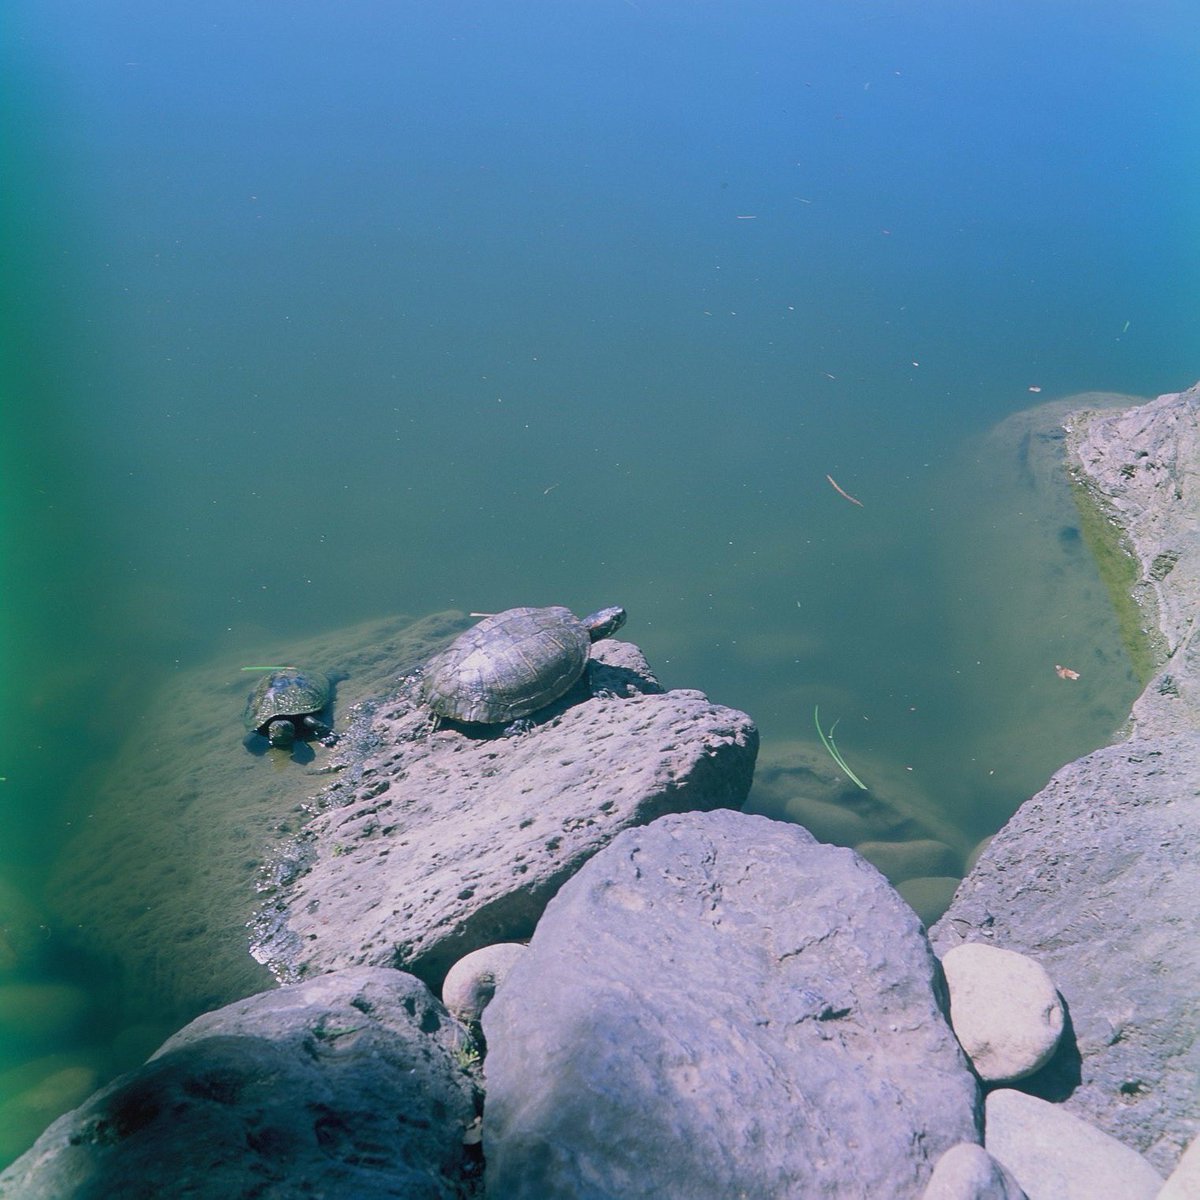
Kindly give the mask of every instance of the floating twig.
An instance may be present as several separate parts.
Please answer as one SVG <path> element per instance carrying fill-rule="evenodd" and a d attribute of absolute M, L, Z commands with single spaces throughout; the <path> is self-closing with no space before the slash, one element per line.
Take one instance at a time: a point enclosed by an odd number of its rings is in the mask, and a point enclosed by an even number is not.
<path fill-rule="evenodd" d="M 864 507 L 863 502 L 848 493 L 833 479 L 831 475 L 826 474 L 826 479 L 839 494 L 848 501 L 857 506 Z"/>
<path fill-rule="evenodd" d="M 814 721 L 822 744 L 838 766 L 847 776 L 854 783 L 862 790 L 869 790 L 861 780 L 848 766 L 833 740 L 833 732 L 838 721 L 834 722 L 827 734 L 822 728 L 819 719 L 819 706 L 814 706 Z"/>

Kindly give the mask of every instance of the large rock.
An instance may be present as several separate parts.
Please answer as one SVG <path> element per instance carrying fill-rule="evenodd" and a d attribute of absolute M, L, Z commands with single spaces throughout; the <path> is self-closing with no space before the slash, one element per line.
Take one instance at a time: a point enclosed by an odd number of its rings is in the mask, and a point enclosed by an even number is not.
<path fill-rule="evenodd" d="M 986 1102 L 987 1152 L 1011 1172 L 1030 1200 L 1154 1200 L 1164 1180 L 1141 1155 L 1058 1106 L 1012 1089 L 1000 1089 L 989 1094 Z"/>
<path fill-rule="evenodd" d="M 55 1122 L 29 1151 L 0 1175 L 0 1196 L 8 1200 L 62 1200 L 66 1198 L 186 1196 L 201 1200 L 248 1196 L 279 1200 L 300 1196 L 406 1197 L 441 1200 L 470 1196 L 475 1189 L 479 1163 L 468 1143 L 479 1105 L 476 1086 L 461 1064 L 470 1048 L 468 1033 L 414 977 L 386 969 L 358 968 L 255 996 L 201 1017 L 166 1042 L 145 1066 L 125 1075 Z"/>
<path fill-rule="evenodd" d="M 635 647 L 606 640 L 594 645 L 590 697 L 567 696 L 524 735 L 480 739 L 451 728 L 432 734 L 428 713 L 404 695 L 378 710 L 357 737 L 347 737 L 344 777 L 329 788 L 322 812 L 306 826 L 259 921 L 254 953 L 282 979 L 363 963 L 403 967 L 437 987 L 453 963 L 479 946 L 528 938 L 548 901 L 585 861 L 621 831 L 670 812 L 740 806 L 748 794 L 757 748 L 757 730 L 746 714 L 711 704 L 699 691 L 662 691 Z"/>
<path fill-rule="evenodd" d="M 982 941 L 1031 954 L 1049 971 L 1067 1005 L 1070 1034 L 1044 1069 L 1022 1083 L 1022 1089 L 1053 1100 L 1141 1153 L 1165 1175 L 1200 1131 L 1200 942 L 1194 934 L 1200 922 L 1200 809 L 1195 798 L 1200 774 L 1200 699 L 1194 619 L 1200 569 L 1200 386 L 1126 410 L 1080 412 L 1067 419 L 1076 469 L 1103 517 L 1098 529 L 1120 528 L 1133 555 L 1132 588 L 1160 656 L 1145 690 L 1134 706 L 1130 740 L 1096 751 L 1064 767 L 991 841 L 931 935 L 940 953 L 965 941 Z"/>
<path fill-rule="evenodd" d="M 1195 799 L 1200 772 L 1200 734 L 1108 746 L 1063 768 L 1038 795 L 1025 803 L 988 846 L 931 935 L 940 954 L 965 941 L 980 941 L 1034 956 L 1049 973 L 1065 1002 L 1072 1033 L 1045 1067 L 1021 1086 L 1053 1099 L 1150 1158 L 1166 1174 L 1200 1126 L 1200 1007 L 1200 938 L 1200 861 L 1194 851 L 1200 839 L 1200 806 Z"/>
<path fill-rule="evenodd" d="M 852 851 L 820 844 L 803 828 L 732 811 L 667 817 L 619 836 L 562 888 L 539 923 L 527 954 L 516 963 L 484 1013 L 488 1090 L 484 1130 L 488 1195 L 509 1200 L 613 1196 L 728 1200 L 731 1196 L 919 1197 L 938 1156 L 960 1141 L 979 1141 L 977 1085 L 947 1025 L 938 966 L 918 922 L 877 871 Z"/>

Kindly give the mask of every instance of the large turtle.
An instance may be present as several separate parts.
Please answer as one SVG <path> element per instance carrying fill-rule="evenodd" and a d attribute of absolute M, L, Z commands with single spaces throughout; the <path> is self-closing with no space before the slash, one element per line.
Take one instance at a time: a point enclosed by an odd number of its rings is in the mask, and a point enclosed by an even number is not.
<path fill-rule="evenodd" d="M 581 620 L 564 607 L 520 607 L 489 616 L 465 632 L 427 664 L 421 683 L 422 697 L 437 717 L 465 723 L 502 724 L 519 721 L 563 696 L 584 674 L 592 642 L 610 636 L 626 621 L 625 609 L 611 606 Z"/>
<path fill-rule="evenodd" d="M 318 716 L 330 701 L 332 680 L 323 673 L 291 667 L 274 670 L 262 679 L 248 698 L 244 715 L 247 731 L 265 736 L 273 746 L 290 747 L 298 733 L 325 736 L 331 729 Z"/>

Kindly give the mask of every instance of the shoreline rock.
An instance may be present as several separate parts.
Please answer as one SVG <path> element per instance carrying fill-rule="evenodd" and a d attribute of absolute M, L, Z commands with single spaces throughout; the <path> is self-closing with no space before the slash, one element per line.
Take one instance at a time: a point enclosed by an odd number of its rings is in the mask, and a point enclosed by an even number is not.
<path fill-rule="evenodd" d="M 1020 1090 L 1050 1100 L 1137 1151 L 1165 1175 L 1200 1132 L 1200 1012 L 1195 1001 L 1200 992 L 1200 863 L 1193 852 L 1200 835 L 1196 788 L 1200 773 L 1200 683 L 1193 632 L 1200 566 L 1200 385 L 1133 408 L 1085 412 L 1067 417 L 1073 467 L 1137 556 L 1137 595 L 1147 619 L 1154 618 L 1163 659 L 1133 708 L 1127 737 L 1064 766 L 992 839 L 930 935 L 939 954 L 965 942 L 983 942 L 1032 955 L 1048 970 L 1066 1003 L 1070 1032 L 1045 1068 L 1019 1083 Z"/>
<path fill-rule="evenodd" d="M 87 1196 L 351 1196 L 364 1200 L 402 1195 L 434 1200 L 465 1200 L 476 1192 L 479 1164 L 470 1136 L 479 1112 L 478 1087 L 462 1063 L 471 1036 L 414 977 L 386 969 L 358 968 L 259 994 L 198 1018 L 164 1043 L 145 1065 L 119 1078 L 50 1126 L 33 1148 L 0 1174 L 0 1199 L 57 1200 Z"/>
<path fill-rule="evenodd" d="M 570 1200 L 579 1196 L 709 1198 L 797 1195 L 918 1197 L 939 1155 L 961 1141 L 979 1141 L 978 1085 L 945 1019 L 941 974 L 919 921 L 877 870 L 851 850 L 822 844 L 801 827 L 729 810 L 668 816 L 623 833 L 587 863 L 550 903 L 528 948 L 499 986 L 481 1021 L 488 1047 L 484 1138 L 488 1195 L 507 1199 Z"/>
<path fill-rule="evenodd" d="M 607 639 L 592 646 L 591 697 L 576 703 L 571 696 L 544 712 L 530 733 L 480 740 L 454 728 L 431 733 L 429 714 L 410 696 L 401 694 L 372 715 L 368 726 L 337 761 L 343 775 L 321 797 L 321 808 L 285 853 L 282 874 L 255 922 L 254 955 L 283 982 L 355 964 L 387 965 L 410 971 L 437 989 L 452 964 L 474 949 L 530 937 L 546 903 L 583 863 L 627 827 L 645 824 L 666 813 L 741 806 L 749 790 L 758 744 L 757 729 L 746 714 L 711 703 L 697 690 L 662 691 L 636 647 Z"/>

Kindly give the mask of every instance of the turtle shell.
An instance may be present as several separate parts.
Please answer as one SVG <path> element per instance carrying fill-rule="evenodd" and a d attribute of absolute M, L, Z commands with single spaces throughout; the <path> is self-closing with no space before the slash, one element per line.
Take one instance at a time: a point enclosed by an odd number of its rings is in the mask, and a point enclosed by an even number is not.
<path fill-rule="evenodd" d="M 284 668 L 265 675 L 248 698 L 244 716 L 247 729 L 266 735 L 268 723 L 280 717 L 293 718 L 320 712 L 330 700 L 331 680 L 320 672 L 291 668 Z"/>
<path fill-rule="evenodd" d="M 485 618 L 428 662 L 422 681 L 423 697 L 434 713 L 440 717 L 468 723 L 499 724 L 523 718 L 563 696 L 582 675 L 587 664 L 592 638 L 588 627 L 565 607 L 515 608 Z"/>

